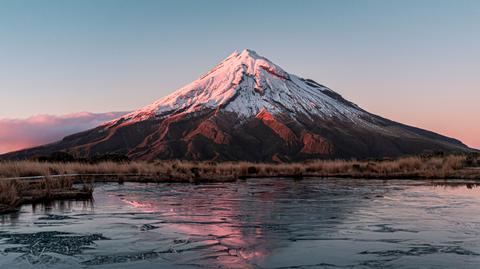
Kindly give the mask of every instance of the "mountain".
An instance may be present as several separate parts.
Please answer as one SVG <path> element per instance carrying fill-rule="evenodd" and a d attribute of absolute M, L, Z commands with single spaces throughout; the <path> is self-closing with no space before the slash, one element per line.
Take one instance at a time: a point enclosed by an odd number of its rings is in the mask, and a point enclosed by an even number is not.
<path fill-rule="evenodd" d="M 398 123 L 369 113 L 332 90 L 310 79 L 305 79 L 289 73 L 267 59 L 250 50 L 244 50 L 230 55 L 202 77 L 152 104 L 90 130 L 69 136 L 56 143 L 4 155 L 3 158 L 14 159 L 28 158 L 38 155 L 47 155 L 56 151 L 65 151 L 80 157 L 89 157 L 99 154 L 114 153 L 127 155 L 133 159 L 149 160 L 157 159 L 223 160 L 274 161 L 293 161 L 314 158 L 359 158 L 395 156 L 433 151 L 456 152 L 471 150 L 459 141 L 428 131 Z"/>

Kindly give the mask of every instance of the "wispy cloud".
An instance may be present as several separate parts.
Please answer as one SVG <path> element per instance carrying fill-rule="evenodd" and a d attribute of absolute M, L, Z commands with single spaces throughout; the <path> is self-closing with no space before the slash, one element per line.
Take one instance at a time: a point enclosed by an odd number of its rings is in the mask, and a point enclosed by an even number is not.
<path fill-rule="evenodd" d="M 26 148 L 48 143 L 56 141 L 68 135 L 94 127 L 102 123 L 120 117 L 128 112 L 93 113 L 83 112 L 71 114 L 58 116 L 52 115 L 39 115 L 24 119 L 0 119 L 0 153 L 3 153 Z"/>

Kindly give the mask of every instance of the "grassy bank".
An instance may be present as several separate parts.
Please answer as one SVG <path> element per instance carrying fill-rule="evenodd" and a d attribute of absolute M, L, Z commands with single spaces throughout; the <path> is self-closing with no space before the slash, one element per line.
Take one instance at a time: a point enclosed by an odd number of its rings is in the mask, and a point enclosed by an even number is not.
<path fill-rule="evenodd" d="M 75 162 L 48 162 L 34 161 L 0 162 L 0 212 L 5 212 L 13 209 L 23 203 L 63 198 L 78 198 L 91 196 L 93 190 L 89 182 L 96 181 L 108 181 L 121 182 L 125 181 L 146 182 L 210 182 L 233 181 L 244 178 L 253 177 L 293 177 L 299 179 L 303 177 L 321 177 L 391 179 L 480 179 L 480 155 L 476 154 L 464 155 L 432 156 L 414 156 L 395 159 L 357 161 L 359 160 L 318 160 L 299 163 L 283 163 L 215 162 L 159 161 L 151 162 L 101 162 L 97 163 Z M 73 183 L 83 183 L 83 187 L 75 190 Z"/>
<path fill-rule="evenodd" d="M 0 180 L 0 213 L 6 213 L 18 210 L 18 208 L 21 204 L 28 203 L 42 202 L 59 199 L 70 199 L 91 198 L 93 191 L 93 184 L 86 182 L 79 187 L 74 187 L 72 179 L 68 177 L 61 177 L 53 178 L 49 176 L 46 176 L 38 179 L 4 179 Z"/>
<path fill-rule="evenodd" d="M 266 177 L 289 176 L 299 177 L 306 176 L 333 177 L 378 178 L 429 178 L 439 179 L 448 178 L 471 179 L 480 179 L 480 155 L 450 155 L 446 156 L 416 156 L 385 160 L 366 161 L 350 160 L 318 160 L 299 163 L 278 163 L 220 162 L 159 161 L 151 162 L 104 162 L 92 164 L 75 162 L 65 163 L 56 163 L 29 161 L 11 162 L 0 162 L 0 178 L 9 178 L 32 177 L 38 176 L 47 177 L 67 175 L 74 175 L 94 178 L 98 180 L 109 180 L 113 178 L 117 180 L 149 181 L 158 182 L 176 181 L 181 182 L 212 181 L 226 181 L 249 177 Z"/>

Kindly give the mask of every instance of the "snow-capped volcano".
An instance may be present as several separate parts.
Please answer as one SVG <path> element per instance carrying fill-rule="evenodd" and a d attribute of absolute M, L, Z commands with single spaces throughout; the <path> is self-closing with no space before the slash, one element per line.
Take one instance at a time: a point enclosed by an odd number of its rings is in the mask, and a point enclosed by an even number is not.
<path fill-rule="evenodd" d="M 253 51 L 247 49 L 240 52 L 234 52 L 202 77 L 145 107 L 91 130 L 67 137 L 56 143 L 10 154 L 6 158 L 24 158 L 36 155 L 45 155 L 55 151 L 67 151 L 80 157 L 89 157 L 93 155 L 111 153 L 124 154 L 134 159 L 170 159 L 276 161 L 304 160 L 309 158 L 354 157 L 358 158 L 392 156 L 420 153 L 426 151 L 470 151 L 467 147 L 459 141 L 424 130 L 394 122 L 369 113 L 343 98 L 336 92 L 312 80 L 302 78 L 290 73 Z"/>
<path fill-rule="evenodd" d="M 269 60 L 259 55 L 254 51 L 246 49 L 241 52 L 234 52 L 202 77 L 144 108 L 138 110 L 123 118 L 130 120 L 141 120 L 151 116 L 167 116 L 176 112 L 189 113 L 207 108 L 223 110 L 236 113 L 240 116 L 246 118 L 256 115 L 263 109 L 275 114 L 287 112 L 288 113 L 310 115 L 317 115 L 325 117 L 358 117 L 364 113 L 358 107 L 342 99 L 331 90 L 311 80 L 305 80 L 287 72 Z"/>

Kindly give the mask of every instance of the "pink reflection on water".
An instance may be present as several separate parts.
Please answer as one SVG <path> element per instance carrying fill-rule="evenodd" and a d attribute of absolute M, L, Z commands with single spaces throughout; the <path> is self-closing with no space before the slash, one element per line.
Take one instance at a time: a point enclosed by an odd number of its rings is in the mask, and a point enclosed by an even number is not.
<path fill-rule="evenodd" d="M 220 199 L 212 199 L 205 196 L 205 199 L 184 199 L 178 202 L 176 197 L 160 197 L 147 201 L 142 200 L 145 196 L 131 194 L 120 200 L 143 213 L 156 213 L 161 214 L 162 226 L 187 238 L 181 238 L 189 242 L 200 243 L 216 255 L 215 263 L 222 267 L 231 268 L 253 268 L 254 264 L 266 258 L 274 242 L 267 241 L 263 236 L 263 229 L 258 227 L 249 229 L 244 227 L 246 223 L 239 220 L 239 216 L 242 212 L 242 202 L 232 193 L 224 194 Z M 248 222 L 248 226 L 259 226 L 262 222 L 261 216 L 256 216 Z M 259 198 L 266 203 L 275 197 L 261 194 Z"/>
<path fill-rule="evenodd" d="M 122 201 L 135 208 L 140 210 L 145 213 L 151 213 L 156 211 L 154 205 L 149 203 L 145 203 L 143 202 L 126 199 L 121 199 Z"/>
<path fill-rule="evenodd" d="M 477 183 L 450 183 L 448 184 L 435 184 L 433 190 L 436 192 L 441 194 L 446 195 L 461 197 L 465 197 L 478 198 L 478 197 L 480 193 L 480 185 Z M 425 186 L 424 189 L 426 189 Z"/>

